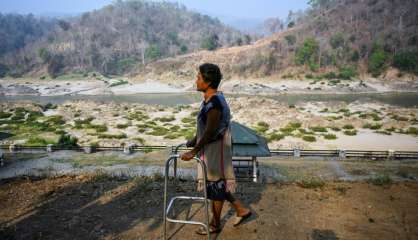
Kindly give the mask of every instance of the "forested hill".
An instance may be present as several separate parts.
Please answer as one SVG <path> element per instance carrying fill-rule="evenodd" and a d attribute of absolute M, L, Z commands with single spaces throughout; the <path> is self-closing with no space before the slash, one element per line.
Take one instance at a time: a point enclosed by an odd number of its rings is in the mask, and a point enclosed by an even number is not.
<path fill-rule="evenodd" d="M 17 77 L 23 75 L 40 76 L 48 74 L 54 77 L 58 75 L 75 72 L 80 73 L 95 71 L 105 74 L 123 74 L 129 72 L 133 67 L 137 67 L 162 58 L 193 52 L 202 49 L 212 50 L 219 47 L 226 47 L 250 42 L 250 36 L 241 33 L 224 25 L 217 19 L 188 10 L 182 5 L 165 2 L 156 2 L 137 0 L 120 0 L 101 9 L 85 13 L 80 16 L 66 19 L 43 19 L 37 18 L 32 15 L 24 16 L 12 14 L 0 15 L 0 77 L 9 76 Z"/>
<path fill-rule="evenodd" d="M 150 64 L 138 74 L 138 78 L 147 78 L 163 80 L 170 79 L 189 79 L 193 74 L 197 64 L 208 61 L 218 63 L 222 66 L 226 78 L 286 78 L 299 79 L 308 78 L 349 79 L 359 77 L 366 78 L 370 76 L 395 80 L 404 77 L 418 75 L 418 0 L 309 0 L 311 7 L 303 13 L 292 17 L 285 29 L 278 33 L 249 45 L 213 51 L 202 51 L 197 53 L 161 60 Z"/>

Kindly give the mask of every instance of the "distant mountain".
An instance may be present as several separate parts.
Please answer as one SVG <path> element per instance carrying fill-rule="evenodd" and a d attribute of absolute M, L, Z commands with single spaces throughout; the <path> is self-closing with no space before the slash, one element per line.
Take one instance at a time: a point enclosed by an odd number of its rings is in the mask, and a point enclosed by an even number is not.
<path fill-rule="evenodd" d="M 43 75 L 47 73 L 54 77 L 64 73 L 97 71 L 103 74 L 122 74 L 161 58 L 172 57 L 204 49 L 212 50 L 221 47 L 226 47 L 243 44 L 252 40 L 239 31 L 224 25 L 217 19 L 188 10 L 183 6 L 175 3 L 134 0 L 128 1 L 117 1 L 101 9 L 85 13 L 81 15 L 63 19 L 54 18 L 49 21 L 45 21 L 32 15 L 24 16 L 1 15 L 0 31 L 4 37 L 1 42 L 7 50 L 0 51 L 0 76 L 10 75 L 19 76 L 24 74 L 37 75 Z"/>
<path fill-rule="evenodd" d="M 145 78 L 158 79 L 163 81 L 170 79 L 186 80 L 192 77 L 198 64 L 209 61 L 220 64 L 227 78 L 263 78 L 267 77 L 304 78 L 313 78 L 317 77 L 347 79 L 360 76 L 384 77 L 391 68 L 401 70 L 397 74 L 388 75 L 388 78 L 396 79 L 407 73 L 418 75 L 418 10 L 418 2 L 414 0 L 311 0 L 312 8 L 289 19 L 284 30 L 249 45 L 228 48 L 210 52 L 203 51 L 174 58 L 165 59 L 149 64 L 138 72 L 138 78 Z"/>

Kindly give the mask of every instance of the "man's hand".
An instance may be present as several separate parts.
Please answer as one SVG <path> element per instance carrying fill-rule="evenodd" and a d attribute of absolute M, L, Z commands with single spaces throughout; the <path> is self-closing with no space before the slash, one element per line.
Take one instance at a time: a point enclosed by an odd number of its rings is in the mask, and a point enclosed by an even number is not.
<path fill-rule="evenodd" d="M 181 159 L 184 161 L 188 161 L 192 159 L 193 159 L 193 157 L 197 154 L 193 151 L 188 151 L 190 152 L 187 152 L 181 155 Z"/>

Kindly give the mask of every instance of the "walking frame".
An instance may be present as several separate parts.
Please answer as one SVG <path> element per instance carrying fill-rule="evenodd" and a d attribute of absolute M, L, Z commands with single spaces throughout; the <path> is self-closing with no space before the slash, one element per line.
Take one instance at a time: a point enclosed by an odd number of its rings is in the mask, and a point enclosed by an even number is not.
<path fill-rule="evenodd" d="M 170 156 L 166 162 L 165 169 L 165 174 L 164 197 L 164 212 L 163 216 L 164 222 L 164 240 L 168 239 L 167 238 L 167 222 L 187 224 L 197 225 L 201 225 L 206 229 L 208 240 L 210 239 L 209 218 L 209 214 L 207 194 L 206 184 L 207 178 L 207 168 L 205 162 L 196 157 L 192 158 L 197 161 L 203 171 L 203 185 L 204 197 L 182 196 L 176 196 L 171 198 L 167 207 L 168 193 L 168 184 L 170 164 L 174 163 L 174 178 L 178 177 L 177 176 L 177 161 L 180 156 L 181 155 L 177 154 L 179 148 L 185 144 L 183 144 L 178 146 L 174 152 L 175 154 L 170 155 Z M 174 207 L 174 202 L 179 199 L 184 200 L 199 201 L 203 201 L 205 206 L 206 224 L 202 222 L 187 220 L 182 220 L 174 219 L 169 217 L 170 210 Z"/>

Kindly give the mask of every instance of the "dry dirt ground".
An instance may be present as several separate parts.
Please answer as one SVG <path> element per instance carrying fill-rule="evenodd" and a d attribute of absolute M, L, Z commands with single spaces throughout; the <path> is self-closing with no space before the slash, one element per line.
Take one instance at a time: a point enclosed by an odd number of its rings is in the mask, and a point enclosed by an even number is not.
<path fill-rule="evenodd" d="M 232 227 L 234 213 L 227 204 L 223 212 L 223 231 L 211 239 L 311 239 L 315 240 L 346 239 L 403 239 L 407 240 L 418 239 L 418 182 L 414 181 L 397 182 L 379 186 L 368 182 L 335 182 L 327 181 L 324 186 L 312 185 L 308 186 L 300 183 L 241 183 L 237 196 L 255 213 L 248 220 L 238 227 Z M 20 239 L 162 239 L 163 182 L 161 177 L 145 178 L 117 179 L 102 175 L 84 175 L 43 178 L 14 178 L 0 181 L 0 240 Z M 198 204 L 191 205 L 185 202 L 179 202 L 176 209 L 177 218 L 188 216 L 196 220 L 203 220 L 203 207 Z M 169 224 L 169 234 L 172 239 L 206 239 L 193 233 L 197 227 Z M 192 182 L 179 181 L 176 186 L 171 185 L 171 194 L 188 195 L 195 187 Z"/>

